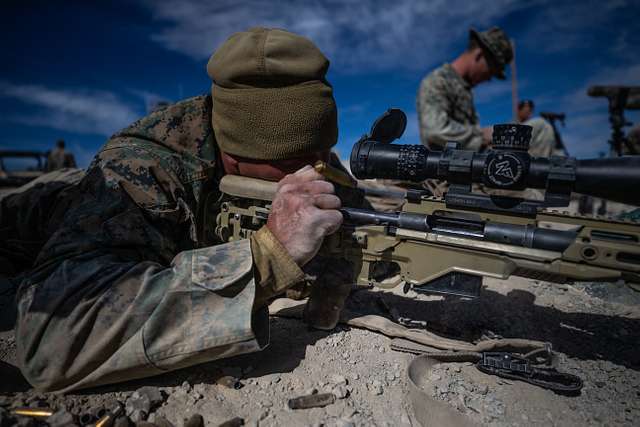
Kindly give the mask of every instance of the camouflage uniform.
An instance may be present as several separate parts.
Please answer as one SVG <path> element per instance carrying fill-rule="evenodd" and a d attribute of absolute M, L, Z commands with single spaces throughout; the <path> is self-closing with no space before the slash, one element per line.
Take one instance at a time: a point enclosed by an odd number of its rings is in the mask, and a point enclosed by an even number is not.
<path fill-rule="evenodd" d="M 420 86 L 417 102 L 421 139 L 422 143 L 432 148 L 442 149 L 448 140 L 461 143 L 463 149 L 476 151 L 481 147 L 483 140 L 482 132 L 474 105 L 471 85 L 455 72 L 450 64 L 445 64 L 424 78 Z M 541 118 L 535 118 L 523 123 L 533 127 L 532 136 L 529 152 L 533 157 L 550 157 L 555 143 L 552 126 Z"/>
<path fill-rule="evenodd" d="M 213 234 L 219 203 L 218 183 L 222 174 L 211 124 L 211 96 L 198 96 L 181 102 L 147 116 L 112 137 L 95 157 L 82 179 L 71 185 L 61 182 L 51 184 L 52 192 L 46 193 L 44 183 L 0 200 L 0 229 L 5 237 L 0 245 L 0 255 L 5 256 L 4 275 L 20 281 L 16 330 L 18 356 L 24 376 L 39 389 L 64 391 L 148 376 L 206 361 L 259 350 L 268 343 L 268 318 L 265 310 L 258 308 L 265 298 L 303 280 L 304 274 L 265 226 L 250 240 L 222 244 Z M 30 203 L 29 211 L 19 210 Z"/>
<path fill-rule="evenodd" d="M 538 117 L 530 119 L 523 123 L 524 124 L 532 127 L 532 134 L 528 152 L 533 157 L 543 157 L 547 158 L 552 155 L 555 145 L 555 138 L 553 128 L 546 120 Z"/>
<path fill-rule="evenodd" d="M 417 110 L 419 122 L 421 140 L 423 144 L 432 148 L 442 149 L 448 140 L 461 143 L 463 149 L 477 151 L 482 144 L 483 138 L 473 101 L 473 95 L 470 84 L 463 79 L 453 68 L 450 64 L 444 64 L 425 77 L 420 84 L 417 100 Z"/>

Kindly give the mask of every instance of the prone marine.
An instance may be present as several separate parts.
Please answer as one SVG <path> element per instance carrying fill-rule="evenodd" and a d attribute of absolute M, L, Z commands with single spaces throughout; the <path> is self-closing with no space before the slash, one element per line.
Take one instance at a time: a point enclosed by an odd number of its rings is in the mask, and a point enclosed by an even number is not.
<path fill-rule="evenodd" d="M 347 197 L 337 197 L 337 189 L 310 166 L 318 160 L 332 162 L 331 148 L 337 141 L 337 113 L 331 85 L 325 78 L 330 62 L 310 40 L 283 30 L 255 28 L 232 35 L 211 57 L 206 68 L 213 82 L 211 94 L 187 99 L 150 114 L 112 136 L 95 157 L 85 173 L 58 171 L 52 180 L 48 174 L 0 200 L 0 228 L 5 236 L 0 245 L 1 280 L 17 287 L 16 346 L 21 370 L 31 384 L 41 390 L 67 391 L 150 376 L 208 361 L 263 349 L 269 341 L 267 302 L 280 293 L 301 297 L 311 294 L 305 314 L 311 326 L 332 330 L 351 286 L 350 264 L 333 261 L 331 270 L 317 253 L 325 236 L 340 228 L 342 216 L 338 210 Z M 217 185 L 225 173 L 279 181 L 268 222 L 249 240 L 221 243 L 214 233 L 222 196 Z"/>

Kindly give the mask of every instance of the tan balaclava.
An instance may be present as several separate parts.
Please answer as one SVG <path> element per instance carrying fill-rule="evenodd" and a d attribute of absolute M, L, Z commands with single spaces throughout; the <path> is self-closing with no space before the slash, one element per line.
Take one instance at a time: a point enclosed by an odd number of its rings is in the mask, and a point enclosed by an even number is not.
<path fill-rule="evenodd" d="M 331 86 L 324 78 L 330 63 L 319 49 L 307 38 L 280 29 L 253 28 L 235 34 L 222 44 L 209 60 L 206 70 L 213 81 L 212 90 L 213 106 L 212 123 L 218 145 L 223 152 L 252 159 L 275 160 L 298 157 L 313 152 L 329 149 L 337 142 L 337 112 Z"/>

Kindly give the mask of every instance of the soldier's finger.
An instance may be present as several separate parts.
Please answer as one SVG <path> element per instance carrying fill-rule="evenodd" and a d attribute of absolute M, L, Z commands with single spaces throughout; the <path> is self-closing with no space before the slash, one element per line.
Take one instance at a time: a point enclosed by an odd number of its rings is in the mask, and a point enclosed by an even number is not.
<path fill-rule="evenodd" d="M 307 166 L 299 170 L 293 174 L 289 174 L 279 181 L 278 186 L 279 188 L 287 184 L 295 184 L 312 181 L 321 180 L 325 180 L 325 178 L 312 167 L 308 165 Z"/>
<path fill-rule="evenodd" d="M 306 181 L 323 180 L 325 179 L 323 175 L 318 172 L 311 166 L 307 164 L 307 167 L 301 169 L 294 173 L 292 177 L 294 178 L 296 182 Z"/>
<path fill-rule="evenodd" d="M 343 217 L 339 210 L 322 210 L 317 213 L 319 220 L 320 227 L 324 230 L 324 235 L 328 235 L 333 233 L 338 230 L 341 225 L 343 221 Z"/>
<path fill-rule="evenodd" d="M 285 193 L 312 194 L 334 194 L 334 186 L 330 182 L 318 180 L 313 181 L 300 183 L 289 183 L 285 184 L 280 188 L 280 192 Z"/>
<path fill-rule="evenodd" d="M 315 206 L 321 209 L 339 209 L 341 206 L 341 200 L 336 196 L 332 194 L 315 194 L 314 197 L 314 202 Z"/>
<path fill-rule="evenodd" d="M 304 173 L 309 170 L 313 168 L 311 165 L 305 165 L 305 166 L 301 168 L 295 172 L 294 171 L 294 175 L 298 175 Z"/>

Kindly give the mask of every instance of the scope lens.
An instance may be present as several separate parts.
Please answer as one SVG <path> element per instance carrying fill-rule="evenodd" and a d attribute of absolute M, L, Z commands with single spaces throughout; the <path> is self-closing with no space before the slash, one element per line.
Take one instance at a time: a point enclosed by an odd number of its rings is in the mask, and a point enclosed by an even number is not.
<path fill-rule="evenodd" d="M 423 145 L 386 144 L 373 141 L 360 141 L 353 147 L 350 159 L 351 171 L 357 179 L 368 179 L 372 178 L 405 180 L 412 181 L 420 181 L 428 178 L 426 171 L 426 161 L 428 150 Z"/>

